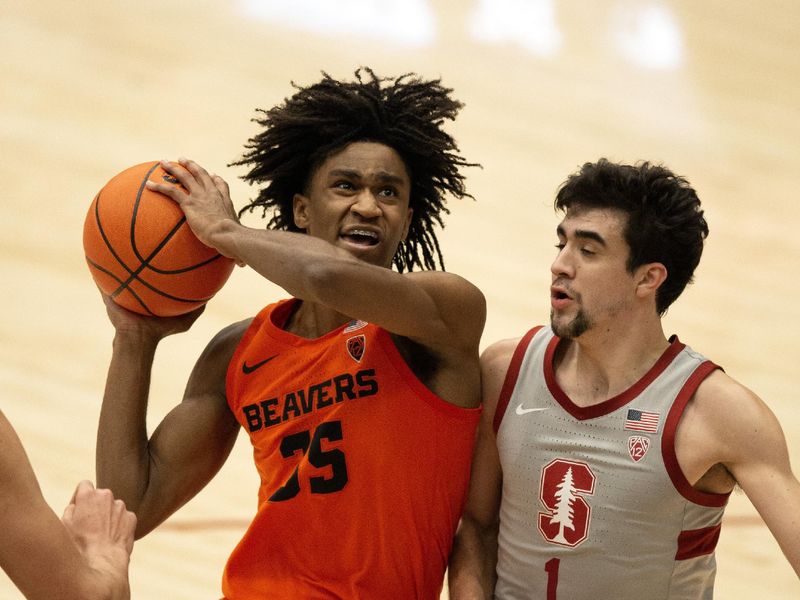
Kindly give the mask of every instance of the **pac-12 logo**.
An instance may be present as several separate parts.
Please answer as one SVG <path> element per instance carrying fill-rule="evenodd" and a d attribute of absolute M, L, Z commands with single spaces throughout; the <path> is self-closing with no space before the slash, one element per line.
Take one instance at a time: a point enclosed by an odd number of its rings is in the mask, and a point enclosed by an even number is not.
<path fill-rule="evenodd" d="M 646 454 L 650 446 L 650 439 L 644 436 L 630 436 L 628 440 L 628 451 L 631 458 L 634 462 L 639 462 Z"/>
<path fill-rule="evenodd" d="M 346 340 L 346 347 L 347 351 L 353 360 L 360 362 L 364 354 L 366 343 L 366 339 L 363 334 L 351 337 Z"/>
<path fill-rule="evenodd" d="M 542 469 L 539 494 L 540 500 L 549 512 L 540 512 L 538 516 L 538 528 L 544 538 L 551 543 L 569 547 L 576 547 L 587 538 L 591 514 L 591 507 L 583 497 L 594 493 L 596 477 L 587 464 L 563 459 L 554 459 Z"/>

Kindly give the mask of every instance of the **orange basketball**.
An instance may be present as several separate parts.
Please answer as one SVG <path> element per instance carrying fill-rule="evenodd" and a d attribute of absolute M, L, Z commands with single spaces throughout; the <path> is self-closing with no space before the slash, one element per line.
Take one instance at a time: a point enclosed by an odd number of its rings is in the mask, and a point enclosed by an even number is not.
<path fill-rule="evenodd" d="M 91 204 L 84 224 L 83 241 L 85 256 L 93 278 L 103 292 L 112 297 L 116 303 L 132 311 L 149 316 L 174 316 L 188 312 L 206 303 L 224 284 L 232 272 L 234 262 L 201 243 L 190 229 L 181 208 L 166 196 L 149 190 L 144 186 L 147 180 L 177 184 L 176 180 L 162 169 L 157 161 L 134 166 L 113 177 L 99 192 Z"/>

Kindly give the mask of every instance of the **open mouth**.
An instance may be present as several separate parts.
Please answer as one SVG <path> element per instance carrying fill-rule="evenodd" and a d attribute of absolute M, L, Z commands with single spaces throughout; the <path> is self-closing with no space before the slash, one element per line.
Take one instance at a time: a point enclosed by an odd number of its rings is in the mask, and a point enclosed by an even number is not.
<path fill-rule="evenodd" d="M 564 302 L 568 301 L 573 300 L 573 296 L 568 293 L 564 287 L 560 286 L 551 286 L 551 300 L 558 302 Z"/>
<path fill-rule="evenodd" d="M 342 233 L 340 237 L 350 243 L 355 245 L 368 247 L 377 245 L 379 242 L 379 238 L 377 233 L 373 231 L 360 229 L 355 229 Z"/>

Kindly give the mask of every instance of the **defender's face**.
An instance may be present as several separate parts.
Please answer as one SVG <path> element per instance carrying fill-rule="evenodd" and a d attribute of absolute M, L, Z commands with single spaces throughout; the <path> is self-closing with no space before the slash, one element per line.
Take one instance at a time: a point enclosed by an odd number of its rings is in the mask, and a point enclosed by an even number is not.
<path fill-rule="evenodd" d="M 627 216 L 624 212 L 613 209 L 576 208 L 570 209 L 557 228 L 558 242 L 558 254 L 551 266 L 552 281 L 551 290 L 551 326 L 558 337 L 575 338 L 592 329 L 605 327 L 620 319 L 626 319 L 626 313 L 633 305 L 636 289 L 634 274 L 628 272 L 626 265 L 629 255 L 629 247 L 624 238 L 624 229 L 627 223 Z"/>
<path fill-rule="evenodd" d="M 413 211 L 409 206 L 411 183 L 405 164 L 397 152 L 384 144 L 369 142 L 354 142 L 328 157 L 313 174 L 306 195 L 298 194 L 294 197 L 294 223 L 309 234 L 327 241 L 372 264 L 389 267 L 400 243 L 407 235 Z"/>

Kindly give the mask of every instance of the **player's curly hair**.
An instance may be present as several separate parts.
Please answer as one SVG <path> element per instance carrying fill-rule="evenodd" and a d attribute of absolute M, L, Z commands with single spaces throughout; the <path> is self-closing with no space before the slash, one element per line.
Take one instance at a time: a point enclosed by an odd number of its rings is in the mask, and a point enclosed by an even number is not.
<path fill-rule="evenodd" d="M 662 316 L 693 279 L 693 274 L 701 258 L 705 239 L 709 231 L 698 196 L 687 180 L 663 166 L 644 161 L 631 165 L 614 163 L 604 158 L 594 163 L 585 163 L 578 172 L 569 176 L 559 189 L 554 204 L 557 210 L 567 211 L 594 208 L 610 208 L 624 211 L 628 216 L 624 235 L 630 251 L 627 266 L 629 273 L 645 263 L 658 262 L 667 268 L 667 278 L 657 290 L 655 307 Z"/>
<path fill-rule="evenodd" d="M 247 142 L 243 156 L 231 165 L 250 167 L 250 171 L 242 178 L 252 185 L 262 185 L 256 198 L 239 211 L 239 215 L 260 207 L 265 218 L 268 210 L 274 211 L 267 228 L 301 231 L 294 225 L 292 203 L 294 194 L 306 191 L 315 170 L 330 156 L 352 142 L 365 141 L 382 143 L 394 149 L 403 160 L 411 179 L 410 206 L 413 210 L 408 236 L 400 245 L 392 261 L 399 271 L 412 270 L 416 266 L 426 269 L 444 268 L 443 258 L 434 229 L 435 224 L 443 228 L 442 213 L 449 214 L 444 197 L 449 193 L 458 198 L 469 197 L 459 167 L 479 165 L 466 162 L 452 137 L 441 128 L 445 120 L 453 120 L 463 105 L 450 96 L 452 90 L 442 86 L 440 79 L 424 81 L 413 74 L 406 74 L 393 79 L 378 77 L 370 68 L 359 68 L 353 81 L 339 81 L 324 73 L 321 81 L 304 88 L 292 83 L 298 91 L 271 110 L 256 109 L 261 114 L 252 120 L 264 128 Z"/>

